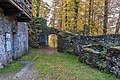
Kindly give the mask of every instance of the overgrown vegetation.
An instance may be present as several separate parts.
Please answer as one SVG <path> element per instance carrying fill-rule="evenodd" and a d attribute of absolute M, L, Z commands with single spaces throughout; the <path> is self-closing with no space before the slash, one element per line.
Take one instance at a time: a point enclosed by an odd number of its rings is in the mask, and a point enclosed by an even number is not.
<path fill-rule="evenodd" d="M 38 37 L 39 39 L 39 33 L 42 32 L 42 34 L 47 34 L 47 33 L 49 29 L 47 25 L 47 20 L 41 17 L 42 18 L 33 18 L 31 22 L 29 24 L 29 46 L 34 48 L 38 48 L 39 46 Z"/>
<path fill-rule="evenodd" d="M 111 74 L 108 74 L 92 68 L 84 64 L 79 62 L 75 56 L 67 54 L 60 53 L 56 54 L 56 52 L 53 56 L 53 54 L 48 54 L 44 51 L 36 49 L 32 50 L 31 54 L 24 56 L 20 59 L 25 60 L 29 60 L 35 62 L 35 64 L 34 69 L 38 71 L 39 73 L 39 77 L 43 79 L 58 80 L 120 80 L 116 78 L 115 75 Z"/>
<path fill-rule="evenodd" d="M 24 66 L 26 65 L 23 63 L 21 63 L 19 62 L 14 61 L 12 62 L 4 68 L 2 69 L 0 69 L 0 74 L 13 72 L 17 72 L 21 70 L 20 69 Z"/>

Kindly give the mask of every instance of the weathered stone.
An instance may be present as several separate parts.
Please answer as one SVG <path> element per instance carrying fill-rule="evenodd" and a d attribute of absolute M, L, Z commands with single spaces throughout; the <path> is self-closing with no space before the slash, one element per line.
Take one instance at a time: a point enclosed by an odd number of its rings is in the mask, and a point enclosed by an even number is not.
<path fill-rule="evenodd" d="M 4 64 L 0 63 L 0 69 L 5 67 Z"/>
<path fill-rule="evenodd" d="M 120 47 L 113 47 L 107 50 L 108 51 L 107 58 L 108 63 L 108 67 L 110 71 L 111 72 L 112 72 L 119 76 L 120 78 Z"/>
<path fill-rule="evenodd" d="M 120 76 L 119 74 L 120 70 L 120 50 L 119 52 L 120 48 L 115 46 L 120 46 L 120 36 L 119 34 L 103 35 L 92 36 L 88 35 L 74 35 L 63 33 L 64 34 L 59 34 L 58 37 L 58 51 L 61 52 L 68 52 L 74 54 L 72 55 L 77 55 L 79 57 L 79 61 L 83 62 L 91 66 L 96 67 L 100 69 L 108 69 L 112 72 L 115 73 L 115 74 Z M 111 50 L 111 47 L 114 47 L 114 49 L 112 48 Z"/>
<path fill-rule="evenodd" d="M 5 16 L 3 12 L 3 9 L 0 8 L 0 63 L 5 64 L 11 61 L 12 61 L 13 57 L 15 59 L 20 56 L 24 54 L 28 51 L 28 33 L 27 29 L 28 31 L 27 24 L 24 22 L 19 22 L 17 21 L 17 17 L 9 16 Z"/>

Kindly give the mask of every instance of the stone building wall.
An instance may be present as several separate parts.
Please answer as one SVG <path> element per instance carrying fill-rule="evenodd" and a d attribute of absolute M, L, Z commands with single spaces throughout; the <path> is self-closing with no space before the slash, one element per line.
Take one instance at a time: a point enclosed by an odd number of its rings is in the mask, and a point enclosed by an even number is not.
<path fill-rule="evenodd" d="M 3 9 L 0 8 L 0 63 L 6 64 L 6 63 L 10 61 L 14 58 L 16 58 L 22 55 L 28 51 L 28 35 L 27 28 L 27 24 L 23 22 L 17 22 L 17 18 L 15 17 L 13 17 L 5 16 L 3 12 Z"/>
<path fill-rule="evenodd" d="M 13 49 L 14 47 L 14 58 L 20 57 L 21 56 L 25 54 L 26 52 L 27 54 L 28 48 L 28 28 L 27 23 L 22 22 L 18 22 L 18 26 L 17 29 L 14 30 L 17 32 L 15 32 L 13 36 L 14 36 L 14 42 L 13 45 L 14 43 Z"/>

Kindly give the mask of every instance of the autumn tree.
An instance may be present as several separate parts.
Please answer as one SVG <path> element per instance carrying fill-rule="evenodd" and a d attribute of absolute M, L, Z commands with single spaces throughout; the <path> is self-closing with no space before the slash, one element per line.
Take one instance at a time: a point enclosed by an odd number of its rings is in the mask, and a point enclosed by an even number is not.
<path fill-rule="evenodd" d="M 108 33 L 111 34 L 115 34 L 113 33 L 118 34 L 119 34 L 119 25 L 120 11 L 120 1 L 118 0 L 110 0 L 109 14 L 108 23 L 108 27 L 109 25 L 108 30 L 109 28 Z"/>
<path fill-rule="evenodd" d="M 103 30 L 103 34 L 107 34 L 108 21 L 108 0 L 105 0 L 104 5 L 105 3 L 104 8 L 104 21 Z"/>
<path fill-rule="evenodd" d="M 92 0 L 89 0 L 89 15 L 88 20 L 89 32 L 90 33 L 91 22 L 91 18 L 92 6 Z"/>
<path fill-rule="evenodd" d="M 50 9 L 50 8 L 48 4 L 49 3 L 47 3 L 42 0 L 32 0 L 33 4 L 32 13 L 33 11 L 33 16 L 36 17 L 42 17 L 47 19 L 49 15 L 48 16 Z"/>
<path fill-rule="evenodd" d="M 120 11 L 119 14 L 118 20 L 116 24 L 116 27 L 115 34 L 119 34 L 120 24 Z"/>
<path fill-rule="evenodd" d="M 61 24 L 61 12 L 62 6 L 61 8 L 62 2 L 62 0 L 54 0 L 52 1 L 51 12 L 50 25 L 52 27 L 56 28 L 60 30 L 62 25 Z"/>
<path fill-rule="evenodd" d="M 99 22 L 103 20 L 103 11 L 104 13 L 103 8 L 104 8 L 103 4 L 103 0 L 83 0 L 85 1 L 81 0 L 63 0 L 63 4 L 62 6 L 63 8 L 61 12 L 62 12 L 62 29 L 66 31 L 75 32 L 81 33 L 79 32 L 83 31 L 83 28 L 85 24 L 88 25 L 90 30 L 89 31 L 90 34 L 102 34 L 102 23 Z"/>
<path fill-rule="evenodd" d="M 78 25 L 77 27 L 78 21 L 79 9 L 79 0 L 73 0 L 74 4 L 74 26 L 73 27 L 74 31 L 77 31 L 77 29 Z"/>
<path fill-rule="evenodd" d="M 83 31 L 84 31 L 84 25 L 87 25 L 89 28 L 88 33 L 91 34 L 107 34 L 108 30 L 110 26 L 109 27 L 110 23 L 110 19 L 109 18 L 111 14 L 114 10 L 113 8 L 111 12 L 110 10 L 111 4 L 114 4 L 110 2 L 110 0 L 53 0 L 53 5 L 52 3 L 51 11 L 50 26 L 57 28 L 57 29 L 67 31 L 77 33 L 75 32 L 80 33 Z M 114 7 L 120 7 L 115 5 L 119 5 L 120 4 L 115 4 Z M 114 22 L 117 22 L 118 21 L 118 17 L 116 21 L 111 20 Z M 112 1 L 116 1 L 118 3 L 120 2 L 116 0 L 111 0 Z M 115 28 L 118 29 L 118 27 Z M 114 13 L 117 14 L 119 13 Z"/>
<path fill-rule="evenodd" d="M 40 11 L 40 7 L 41 3 L 40 5 L 41 1 L 42 0 L 37 0 L 36 3 L 37 1 L 36 8 L 37 6 L 36 11 L 36 17 L 39 17 Z"/>

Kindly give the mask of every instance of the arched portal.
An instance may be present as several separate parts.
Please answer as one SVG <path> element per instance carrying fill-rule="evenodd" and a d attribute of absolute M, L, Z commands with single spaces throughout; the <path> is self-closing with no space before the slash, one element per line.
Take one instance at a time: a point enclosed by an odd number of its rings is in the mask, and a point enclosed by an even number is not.
<path fill-rule="evenodd" d="M 40 38 L 38 38 L 39 46 L 47 46 L 55 48 L 57 47 L 57 35 L 58 35 L 60 31 L 52 27 L 47 28 L 49 29 L 47 33 L 41 32 L 38 33 L 38 37 Z"/>
<path fill-rule="evenodd" d="M 48 37 L 48 46 L 55 48 L 57 47 L 57 35 L 55 34 L 49 34 Z"/>

